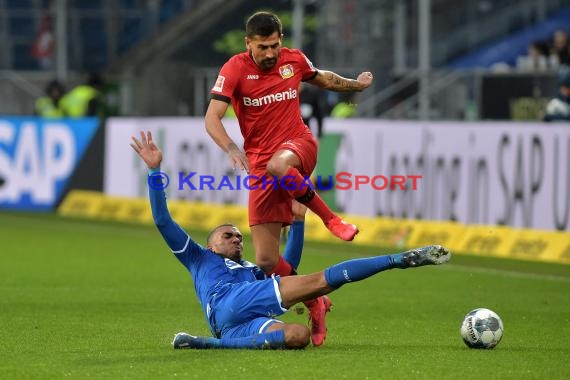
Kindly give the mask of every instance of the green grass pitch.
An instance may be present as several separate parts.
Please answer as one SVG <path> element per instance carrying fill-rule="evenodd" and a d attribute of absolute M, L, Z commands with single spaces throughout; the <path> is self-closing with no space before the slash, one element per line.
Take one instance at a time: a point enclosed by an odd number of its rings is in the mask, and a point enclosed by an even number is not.
<path fill-rule="evenodd" d="M 2 212 L 0 218 L 0 378 L 160 378 L 235 379 L 284 378 L 313 379 L 505 378 L 570 379 L 570 266 L 454 255 L 450 263 L 442 266 L 388 271 L 362 282 L 347 285 L 331 295 L 335 308 L 328 316 L 328 337 L 324 346 L 297 351 L 173 350 L 169 343 L 178 330 L 201 335 L 209 334 L 207 326 L 198 304 L 189 275 L 170 253 L 155 227 L 65 219 L 52 215 L 22 214 Z M 466 347 L 459 336 L 459 326 L 465 313 L 477 307 L 487 307 L 497 312 L 503 319 L 505 332 L 502 342 L 494 350 L 474 350 Z M 348 243 L 322 244 L 307 242 L 300 270 L 301 274 L 316 271 L 342 260 L 389 252 L 387 248 L 363 247 Z M 304 322 L 307 316 L 290 313 L 284 315 L 282 320 Z M 196 240 L 203 242 L 206 236 L 204 231 L 189 231 Z M 247 237 L 246 257 L 253 260 L 252 249 Z"/>

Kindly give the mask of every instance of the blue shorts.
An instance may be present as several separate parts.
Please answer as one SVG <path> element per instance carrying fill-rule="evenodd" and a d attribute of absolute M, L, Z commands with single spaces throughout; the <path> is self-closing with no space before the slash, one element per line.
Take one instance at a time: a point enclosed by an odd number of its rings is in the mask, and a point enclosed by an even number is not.
<path fill-rule="evenodd" d="M 270 326 L 279 321 L 273 318 L 287 311 L 281 304 L 281 296 L 279 290 L 280 276 L 275 276 L 269 279 L 252 282 L 247 282 L 227 285 L 229 289 L 221 291 L 222 295 L 213 303 L 212 312 L 215 325 L 214 330 L 222 334 L 220 336 L 235 338 L 255 335 L 263 333 Z"/>

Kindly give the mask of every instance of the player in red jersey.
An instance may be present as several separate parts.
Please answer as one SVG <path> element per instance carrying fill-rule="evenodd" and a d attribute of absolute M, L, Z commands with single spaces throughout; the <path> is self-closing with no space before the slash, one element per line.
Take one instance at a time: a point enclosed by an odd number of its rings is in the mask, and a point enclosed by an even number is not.
<path fill-rule="evenodd" d="M 307 126 L 302 122 L 299 100 L 299 88 L 302 81 L 329 90 L 344 92 L 362 91 L 371 85 L 373 78 L 370 72 L 362 72 L 356 80 L 344 78 L 334 72 L 317 70 L 301 51 L 282 47 L 282 26 L 278 16 L 268 12 L 257 12 L 247 20 L 245 40 L 247 51 L 233 56 L 222 68 L 211 92 L 212 96 L 205 118 L 206 130 L 212 138 L 228 155 L 233 167 L 245 170 L 251 175 L 249 199 L 249 220 L 257 264 L 267 273 L 275 273 L 283 276 L 294 274 L 291 266 L 279 254 L 280 233 L 282 226 L 291 224 L 293 217 L 291 204 L 293 198 L 304 204 L 317 214 L 332 233 L 343 240 L 351 241 L 358 232 L 357 226 L 341 221 L 307 183 L 306 179 L 315 168 L 317 156 L 317 142 Z M 323 344 L 326 333 L 324 317 L 331 305 L 328 297 L 321 297 L 305 304 L 310 308 L 313 345 Z M 228 135 L 221 121 L 230 103 L 234 108 L 244 140 L 245 155 Z M 282 186 L 268 185 L 265 179 L 268 175 L 276 177 Z"/>

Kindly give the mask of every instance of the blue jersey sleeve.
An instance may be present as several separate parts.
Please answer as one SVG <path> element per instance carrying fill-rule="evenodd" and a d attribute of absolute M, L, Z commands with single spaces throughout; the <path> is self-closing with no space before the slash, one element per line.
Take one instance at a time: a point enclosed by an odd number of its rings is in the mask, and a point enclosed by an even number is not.
<path fill-rule="evenodd" d="M 171 250 L 182 263 L 188 268 L 194 256 L 198 254 L 202 251 L 203 247 L 196 243 L 172 218 L 168 210 L 166 199 L 166 195 L 160 184 L 163 179 L 157 177 L 152 179 L 155 186 L 149 186 L 149 194 L 152 213 L 154 222 L 166 242 Z"/>
<path fill-rule="evenodd" d="M 300 263 L 303 248 L 304 240 L 304 221 L 294 221 L 292 225 L 290 226 L 288 236 L 285 249 L 283 253 L 283 259 L 286 261 L 296 270 Z"/>

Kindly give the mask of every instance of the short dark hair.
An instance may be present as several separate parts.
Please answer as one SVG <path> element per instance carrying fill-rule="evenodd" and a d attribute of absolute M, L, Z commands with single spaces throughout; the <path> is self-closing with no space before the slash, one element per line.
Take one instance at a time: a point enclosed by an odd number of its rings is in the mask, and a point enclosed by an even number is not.
<path fill-rule="evenodd" d="M 229 223 L 225 223 L 220 225 L 219 225 L 212 229 L 207 238 L 207 244 L 210 244 L 212 239 L 214 235 L 220 228 L 225 227 L 237 227 L 233 224 Z"/>
<path fill-rule="evenodd" d="M 280 20 L 276 14 L 269 12 L 261 11 L 255 13 L 251 16 L 249 18 L 246 23 L 246 34 L 248 38 L 253 38 L 256 36 L 267 37 L 271 35 L 277 31 L 280 37 L 282 33 L 282 25 Z"/>

